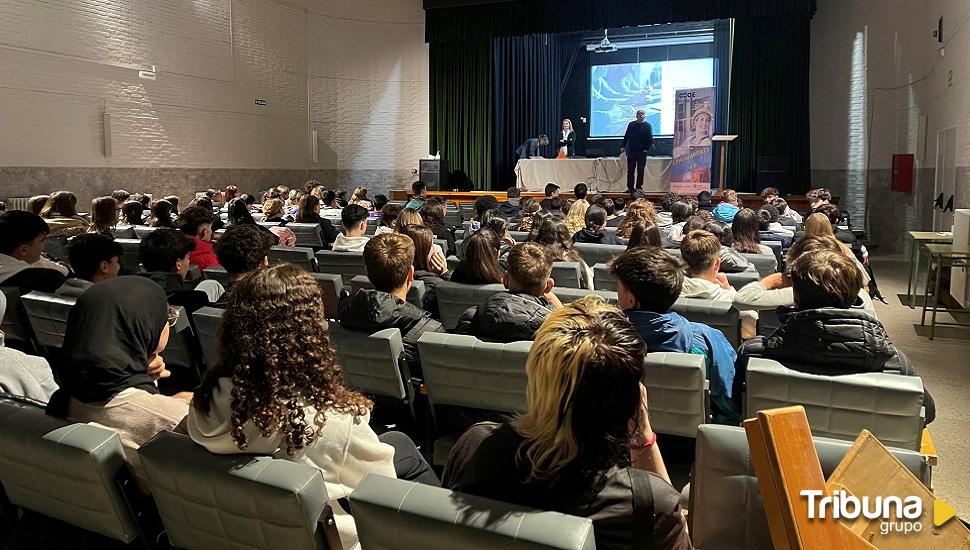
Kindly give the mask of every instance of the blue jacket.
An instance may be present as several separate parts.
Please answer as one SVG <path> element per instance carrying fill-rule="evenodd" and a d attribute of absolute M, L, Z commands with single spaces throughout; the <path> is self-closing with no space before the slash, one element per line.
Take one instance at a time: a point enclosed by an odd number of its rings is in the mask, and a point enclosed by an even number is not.
<path fill-rule="evenodd" d="M 735 370 L 736 352 L 720 331 L 703 324 L 692 322 L 675 312 L 669 312 L 660 314 L 648 311 L 628 310 L 626 314 L 645 342 L 649 352 L 676 352 L 704 355 L 707 366 L 707 377 L 710 382 L 713 404 L 717 407 L 718 401 L 713 398 L 722 396 L 727 399 L 718 412 L 723 416 L 740 419 L 740 407 L 733 403 Z"/>
<path fill-rule="evenodd" d="M 728 224 L 732 223 L 735 216 L 740 210 L 738 207 L 726 202 L 721 202 L 716 206 L 712 212 L 713 217 L 718 220 Z"/>

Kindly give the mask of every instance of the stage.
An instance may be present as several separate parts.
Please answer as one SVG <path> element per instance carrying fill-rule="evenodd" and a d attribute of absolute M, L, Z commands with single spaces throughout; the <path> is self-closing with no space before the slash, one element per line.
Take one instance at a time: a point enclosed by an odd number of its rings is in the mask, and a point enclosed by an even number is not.
<path fill-rule="evenodd" d="M 524 191 L 542 192 L 547 183 L 555 182 L 562 186 L 564 190 L 578 183 L 586 183 L 591 192 L 612 193 L 624 193 L 627 189 L 627 162 L 625 158 L 610 157 L 592 158 L 546 159 L 542 158 L 519 159 L 515 167 L 517 186 Z M 671 181 L 671 157 L 648 157 L 646 162 L 643 189 L 645 193 L 670 191 Z"/>

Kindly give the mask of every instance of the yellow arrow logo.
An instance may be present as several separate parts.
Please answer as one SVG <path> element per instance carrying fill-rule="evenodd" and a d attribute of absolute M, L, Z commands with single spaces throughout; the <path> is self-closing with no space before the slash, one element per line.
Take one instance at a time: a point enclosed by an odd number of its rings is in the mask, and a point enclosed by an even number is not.
<path fill-rule="evenodd" d="M 956 515 L 956 510 L 948 503 L 940 499 L 936 499 L 934 502 L 934 507 L 933 518 L 934 526 L 939 527 L 943 525 Z"/>

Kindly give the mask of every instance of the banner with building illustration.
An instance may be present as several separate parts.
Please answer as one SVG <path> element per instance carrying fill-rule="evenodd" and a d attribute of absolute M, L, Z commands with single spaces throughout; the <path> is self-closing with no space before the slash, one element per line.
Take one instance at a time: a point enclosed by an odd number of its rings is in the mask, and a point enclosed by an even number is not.
<path fill-rule="evenodd" d="M 671 192 L 681 194 L 695 194 L 703 190 L 710 190 L 712 178 L 711 173 L 713 145 L 711 139 L 713 127 L 715 87 L 676 90 L 675 99 L 675 120 L 673 158 L 671 169 Z"/>

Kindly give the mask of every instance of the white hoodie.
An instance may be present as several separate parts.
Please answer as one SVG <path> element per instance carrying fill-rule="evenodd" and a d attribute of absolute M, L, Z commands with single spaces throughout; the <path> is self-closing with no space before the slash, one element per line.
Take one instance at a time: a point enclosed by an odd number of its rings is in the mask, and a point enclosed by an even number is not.
<path fill-rule="evenodd" d="M 368 472 L 395 478 L 394 451 L 391 446 L 381 442 L 369 425 L 369 414 L 358 418 L 344 413 L 331 412 L 320 414 L 312 407 L 304 407 L 305 417 L 319 434 L 310 445 L 289 456 L 280 434 L 268 438 L 262 437 L 251 421 L 244 426 L 248 448 L 240 451 L 232 437 L 232 381 L 224 376 L 213 391 L 209 414 L 202 413 L 194 407 L 190 409 L 187 421 L 188 433 L 193 440 L 215 454 L 262 454 L 306 464 L 322 471 L 330 504 L 333 509 L 337 528 L 344 548 L 353 548 L 358 542 L 354 519 L 340 505 L 337 500 L 347 498 Z"/>
<path fill-rule="evenodd" d="M 11 256 L 4 254 L 0 254 L 0 282 L 5 281 L 22 271 L 27 269 L 38 268 L 42 268 L 55 270 L 65 276 L 70 272 L 68 268 L 42 257 L 38 261 L 31 264 Z"/>
<path fill-rule="evenodd" d="M 348 237 L 339 232 L 332 246 L 332 251 L 345 252 L 362 252 L 369 239 L 369 236 Z"/>

